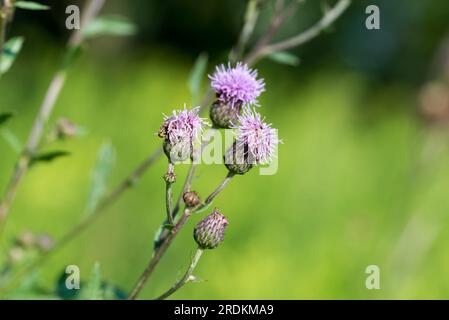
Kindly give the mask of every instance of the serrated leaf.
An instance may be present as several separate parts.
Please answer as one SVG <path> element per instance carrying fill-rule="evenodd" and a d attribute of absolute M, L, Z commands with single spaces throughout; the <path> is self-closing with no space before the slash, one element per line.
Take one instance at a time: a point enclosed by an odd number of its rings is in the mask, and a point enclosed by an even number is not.
<path fill-rule="evenodd" d="M 103 299 L 103 294 L 101 277 L 100 264 L 96 262 L 92 271 L 90 277 L 85 293 L 85 299 L 92 300 L 99 300 Z"/>
<path fill-rule="evenodd" d="M 296 56 L 290 53 L 286 52 L 276 52 L 269 55 L 268 56 L 269 59 L 278 63 L 293 66 L 298 66 L 300 63 L 300 59 Z"/>
<path fill-rule="evenodd" d="M 88 198 L 86 209 L 87 214 L 94 212 L 97 205 L 104 193 L 106 189 L 107 182 L 111 174 L 113 166 L 115 162 L 115 150 L 113 146 L 110 142 L 105 142 L 107 143 L 103 143 L 99 150 L 97 157 L 97 161 L 91 175 L 91 185 L 89 193 Z"/>
<path fill-rule="evenodd" d="M 205 53 L 201 53 L 197 59 L 191 71 L 189 78 L 188 84 L 189 88 L 192 98 L 194 104 L 195 104 L 200 94 L 201 84 L 206 72 L 207 68 L 208 60 L 208 55 Z"/>
<path fill-rule="evenodd" d="M 39 162 L 49 162 L 53 161 L 58 158 L 65 157 L 71 154 L 67 151 L 57 150 L 55 151 L 50 151 L 41 153 L 36 155 L 32 157 L 31 164 L 32 165 L 33 165 Z"/>
<path fill-rule="evenodd" d="M 106 35 L 123 36 L 127 36 L 134 35 L 137 31 L 137 26 L 125 18 L 118 16 L 100 16 L 96 18 L 85 27 L 83 31 L 84 36 L 87 40 L 96 37 Z"/>
<path fill-rule="evenodd" d="M 2 112 L 4 113 L 0 113 L 0 126 L 4 125 L 8 120 L 14 116 L 15 115 L 11 112 Z"/>
<path fill-rule="evenodd" d="M 40 3 L 29 1 L 18 1 L 14 3 L 14 5 L 16 8 L 28 10 L 48 10 L 51 8 L 48 6 Z"/>
<path fill-rule="evenodd" d="M 14 37 L 10 39 L 4 44 L 3 50 L 4 51 L 0 53 L 1 54 L 0 65 L 0 75 L 5 73 L 10 69 L 21 49 L 23 45 L 24 39 L 23 37 Z"/>

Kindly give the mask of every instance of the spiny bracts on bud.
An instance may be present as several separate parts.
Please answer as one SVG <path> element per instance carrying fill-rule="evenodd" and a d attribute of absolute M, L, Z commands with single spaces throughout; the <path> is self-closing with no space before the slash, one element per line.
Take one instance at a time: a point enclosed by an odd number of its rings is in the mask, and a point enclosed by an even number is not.
<path fill-rule="evenodd" d="M 214 211 L 201 221 L 199 222 L 194 230 L 194 238 L 197 243 L 201 249 L 213 249 L 223 242 L 225 229 L 228 225 L 228 221 L 225 216 L 220 213 L 216 208 Z"/>
<path fill-rule="evenodd" d="M 188 191 L 183 194 L 183 199 L 187 207 L 192 208 L 198 206 L 201 202 L 200 198 L 197 192 L 193 191 Z"/>
<path fill-rule="evenodd" d="M 220 100 L 216 100 L 212 105 L 210 111 L 210 118 L 215 128 L 220 128 L 227 129 L 231 128 L 232 124 L 237 122 L 242 108 L 241 104 L 235 104 L 234 106 L 228 103 L 224 102 Z"/>
<path fill-rule="evenodd" d="M 199 117 L 199 107 L 188 110 L 184 106 L 184 110 L 173 111 L 173 114 L 169 116 L 164 116 L 164 122 L 159 131 L 158 136 L 164 139 L 163 149 L 169 160 L 172 163 L 185 160 L 190 157 L 192 154 L 194 140 L 198 138 L 203 129 L 203 126 L 207 125 L 202 118 Z"/>
<path fill-rule="evenodd" d="M 226 167 L 231 173 L 236 174 L 242 175 L 248 172 L 253 166 L 254 160 L 248 157 L 251 155 L 247 151 L 247 147 L 243 145 L 240 145 L 235 141 L 230 148 L 226 152 L 224 158 L 224 162 Z"/>

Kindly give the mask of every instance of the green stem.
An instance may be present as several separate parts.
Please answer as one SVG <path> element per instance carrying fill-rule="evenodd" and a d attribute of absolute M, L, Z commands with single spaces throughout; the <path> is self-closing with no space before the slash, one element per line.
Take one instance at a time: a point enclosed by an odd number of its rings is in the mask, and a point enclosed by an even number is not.
<path fill-rule="evenodd" d="M 174 225 L 173 217 L 172 202 L 172 186 L 173 182 L 169 179 L 171 178 L 166 178 L 166 208 L 167 220 L 170 225 Z M 171 163 L 169 163 L 168 168 L 167 175 L 173 175 L 174 173 L 174 165 Z"/>
<path fill-rule="evenodd" d="M 212 203 L 212 202 L 215 198 L 227 185 L 235 175 L 234 173 L 230 172 L 229 171 L 225 178 L 222 182 L 213 193 L 209 195 L 205 202 L 198 210 Z"/>
<path fill-rule="evenodd" d="M 137 298 L 144 286 L 146 282 L 156 267 L 176 236 L 185 224 L 189 217 L 193 214 L 197 212 L 205 207 L 210 204 L 213 200 L 224 188 L 227 185 L 234 175 L 235 174 L 229 173 L 228 174 L 223 181 L 212 194 L 210 194 L 205 203 L 195 208 L 191 209 L 185 209 L 183 214 L 170 233 L 169 233 L 167 238 L 162 240 L 162 244 L 160 246 L 155 252 L 148 265 L 140 277 L 131 293 L 127 299 L 133 300 Z"/>
<path fill-rule="evenodd" d="M 151 259 L 148 265 L 143 272 L 139 278 L 134 288 L 131 292 L 128 298 L 130 300 L 135 300 L 141 291 L 144 287 L 146 282 L 156 267 L 176 236 L 184 225 L 192 213 L 189 209 L 185 209 L 183 214 L 175 226 L 167 239 L 156 252 L 154 256 Z"/>
<path fill-rule="evenodd" d="M 204 251 L 203 249 L 199 248 L 198 248 L 194 256 L 188 269 L 182 278 L 178 281 L 168 290 L 163 294 L 157 298 L 155 299 L 158 300 L 164 300 L 177 291 L 187 283 L 191 281 L 192 281 L 192 275 Z"/>

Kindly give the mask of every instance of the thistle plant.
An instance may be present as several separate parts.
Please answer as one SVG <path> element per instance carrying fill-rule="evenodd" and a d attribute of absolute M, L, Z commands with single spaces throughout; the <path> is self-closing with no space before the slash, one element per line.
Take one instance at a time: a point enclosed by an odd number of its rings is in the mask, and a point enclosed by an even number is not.
<path fill-rule="evenodd" d="M 267 30 L 255 41 L 255 45 L 248 46 L 260 13 L 269 0 L 249 0 L 241 32 L 237 42 L 230 52 L 228 61 L 216 67 L 214 72 L 209 75 L 209 88 L 202 99 L 199 107 L 175 110 L 163 117 L 161 126 L 157 134 L 162 140 L 161 146 L 153 151 L 126 176 L 111 192 L 100 199 L 91 214 L 72 227 L 58 240 L 40 253 L 36 259 L 17 273 L 7 288 L 14 287 L 22 276 L 45 262 L 47 257 L 77 237 L 141 178 L 164 153 L 167 158 L 167 171 L 161 173 L 165 182 L 165 218 L 158 231 L 150 261 L 138 279 L 128 298 L 136 299 L 180 231 L 188 225 L 190 217 L 207 212 L 214 200 L 236 175 L 243 175 L 256 166 L 269 164 L 275 158 L 275 150 L 280 141 L 277 136 L 277 131 L 258 112 L 261 107 L 259 97 L 266 89 L 265 80 L 259 77 L 255 64 L 264 58 L 280 52 L 289 55 L 286 51 L 302 45 L 315 38 L 336 21 L 349 6 L 351 0 L 339 0 L 333 7 L 326 11 L 321 19 L 309 28 L 281 41 L 273 41 L 280 29 L 295 12 L 303 0 L 292 0 L 287 3 L 282 0 L 274 0 L 274 11 Z M 41 145 L 46 125 L 67 77 L 67 65 L 63 64 L 52 80 L 35 120 L 25 147 L 18 160 L 9 184 L 0 203 L 0 227 L 5 223 L 18 189 Z M 192 188 L 193 177 L 204 147 L 208 142 L 204 137 L 204 129 L 210 125 L 201 116 L 208 112 L 213 130 L 228 129 L 234 131 L 235 139 L 224 155 L 224 166 L 228 170 L 221 183 L 203 200 Z M 221 213 L 221 209 L 216 208 L 197 225 L 193 232 L 198 248 L 185 275 L 158 298 L 165 299 L 196 277 L 192 274 L 204 252 L 222 245 L 228 221 Z M 188 159 L 192 161 L 178 198 L 173 198 L 173 184 L 181 180 L 176 174 L 175 167 Z M 83 29 L 96 18 L 105 0 L 88 0 L 82 24 Z M 86 40 L 87 33 L 75 31 L 68 41 L 67 57 L 72 57 Z M 73 124 L 65 121 L 57 125 L 60 131 L 54 136 L 60 138 L 70 137 L 73 133 Z M 4 39 L 0 39 L 0 50 L 4 43 Z M 4 0 L 5 5 L 15 2 Z M 9 21 L 2 17 L 1 22 Z M 4 36 L 4 27 L 0 35 Z"/>
<path fill-rule="evenodd" d="M 185 203 L 185 209 L 178 221 L 174 221 L 176 212 L 172 211 L 172 194 L 171 185 L 175 182 L 174 171 L 174 163 L 192 157 L 194 141 L 206 122 L 197 115 L 197 109 L 174 111 L 171 116 L 165 116 L 158 136 L 164 139 L 163 148 L 169 162 L 168 172 L 163 176 L 166 183 L 166 199 L 167 223 L 161 227 L 165 230 L 160 235 L 152 258 L 131 292 L 129 299 L 136 299 L 173 240 L 193 214 L 199 214 L 208 207 L 236 174 L 242 175 L 250 170 L 254 165 L 267 164 L 274 158 L 274 151 L 279 141 L 275 129 L 269 124 L 265 123 L 263 119 L 251 106 L 256 104 L 258 95 L 264 90 L 264 81 L 256 79 L 257 71 L 249 69 L 246 64 L 238 61 L 236 68 L 232 68 L 229 62 L 227 71 L 218 66 L 216 75 L 208 76 L 211 80 L 211 87 L 216 90 L 219 103 L 223 102 L 235 112 L 234 120 L 227 125 L 235 132 L 236 139 L 224 158 L 226 167 L 229 171 L 222 183 L 201 203 L 197 193 L 188 189 L 182 196 Z M 224 228 L 228 225 L 228 221 L 221 213 L 217 208 L 198 224 L 194 231 L 194 238 L 199 246 L 192 263 L 183 278 L 159 298 L 167 297 L 180 288 L 191 279 L 193 271 L 205 249 L 214 249 L 224 240 Z M 211 112 L 211 120 L 216 120 L 217 113 Z M 218 104 L 215 102 L 211 109 Z M 230 119 L 228 115 L 223 118 Z M 232 156 L 228 159 L 231 152 Z"/>

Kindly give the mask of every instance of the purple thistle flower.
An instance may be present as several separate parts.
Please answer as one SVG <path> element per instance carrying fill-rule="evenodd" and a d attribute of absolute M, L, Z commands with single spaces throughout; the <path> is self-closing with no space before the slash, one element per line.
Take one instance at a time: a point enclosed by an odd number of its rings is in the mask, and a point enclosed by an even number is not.
<path fill-rule="evenodd" d="M 249 156 L 253 158 L 256 164 L 266 164 L 270 163 L 274 156 L 275 147 L 280 143 L 282 143 L 278 138 L 276 129 L 272 128 L 270 124 L 265 123 L 260 114 L 253 110 L 246 108 L 241 116 L 238 117 L 239 121 L 239 125 L 233 125 L 232 128 L 236 130 L 236 140 L 239 148 L 247 148 Z"/>
<path fill-rule="evenodd" d="M 199 106 L 188 111 L 185 106 L 183 110 L 174 110 L 172 115 L 168 116 L 164 114 L 164 124 L 159 132 L 159 136 L 164 137 L 170 144 L 174 145 L 178 143 L 193 143 L 194 140 L 198 138 L 199 133 L 201 133 L 203 129 L 203 126 L 208 124 L 203 120 L 205 119 L 199 117 Z"/>
<path fill-rule="evenodd" d="M 215 72 L 212 76 L 208 75 L 211 81 L 211 85 L 218 95 L 220 102 L 228 103 L 233 107 L 236 105 L 249 105 L 251 104 L 258 105 L 257 97 L 265 90 L 265 84 L 263 79 L 257 79 L 257 70 L 252 70 L 245 64 L 239 62 L 234 69 L 229 62 L 227 68 L 223 65 L 217 67 Z"/>

